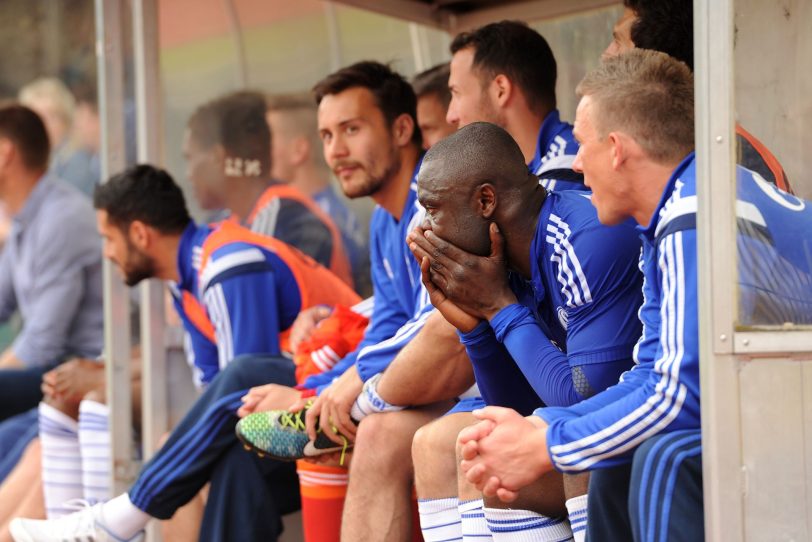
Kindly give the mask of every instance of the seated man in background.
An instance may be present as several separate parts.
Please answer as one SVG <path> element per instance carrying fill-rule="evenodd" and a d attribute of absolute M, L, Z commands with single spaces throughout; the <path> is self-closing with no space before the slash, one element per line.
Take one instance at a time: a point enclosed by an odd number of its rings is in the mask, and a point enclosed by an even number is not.
<path fill-rule="evenodd" d="M 31 110 L 21 106 L 12 105 L 0 108 L 0 196 L 13 218 L 10 238 L 0 257 L 0 320 L 7 320 L 17 309 L 23 318 L 22 329 L 11 346 L 0 357 L 0 421 L 35 407 L 42 396 L 40 389 L 42 375 L 72 355 L 94 358 L 101 353 L 103 327 L 101 277 L 101 258 L 90 205 L 77 190 L 58 182 L 54 177 L 45 173 L 48 166 L 49 148 L 48 137 L 42 120 Z"/>
<path fill-rule="evenodd" d="M 51 157 L 48 171 L 59 179 L 72 185 L 88 197 L 92 196 L 93 190 L 100 180 L 100 165 L 97 154 L 97 150 L 87 145 L 88 141 L 84 138 L 88 111 L 85 109 L 90 100 L 83 95 L 80 103 L 61 80 L 51 77 L 43 77 L 30 82 L 20 89 L 18 96 L 20 103 L 36 112 L 44 122 L 51 147 Z"/>
<path fill-rule="evenodd" d="M 331 219 L 307 196 L 298 189 L 271 179 L 271 134 L 266 118 L 266 100 L 261 94 L 252 92 L 239 92 L 221 97 L 198 108 L 189 120 L 183 144 L 188 176 L 204 208 L 209 204 L 224 205 L 232 219 L 258 233 L 274 237 L 300 250 L 333 272 L 348 284 L 352 284 L 351 271 L 340 232 Z"/>
<path fill-rule="evenodd" d="M 693 24 L 693 0 L 624 0 L 624 13 L 614 26 L 612 40 L 604 53 L 604 57 L 614 56 L 635 48 L 649 49 L 663 52 L 683 62 L 693 70 L 694 53 Z M 760 174 L 766 180 L 784 190 L 792 192 L 788 179 L 779 161 L 763 143 L 737 123 L 736 130 L 738 157 L 737 163 Z"/>
<path fill-rule="evenodd" d="M 344 248 L 350 261 L 356 291 L 365 296 L 371 293 L 369 270 L 369 252 L 368 239 L 355 214 L 337 194 L 333 186 L 329 168 L 325 163 L 318 132 L 316 104 L 309 93 L 273 95 L 267 97 L 267 120 L 271 130 L 271 178 L 288 184 L 310 197 L 338 228 L 341 234 Z"/>
<path fill-rule="evenodd" d="M 259 540 L 277 535 L 279 530 L 277 502 L 264 484 L 252 485 L 258 490 L 250 492 L 243 480 L 275 475 L 292 483 L 292 471 L 267 462 L 246 461 L 233 434 L 234 413 L 248 387 L 266 382 L 293 384 L 293 363 L 281 357 L 279 333 L 290 326 L 300 310 L 318 303 L 353 305 L 359 298 L 344 283 L 306 256 L 275 239 L 250 232 L 230 221 L 214 228 L 192 224 L 179 189 L 165 172 L 148 166 L 135 166 L 96 189 L 95 203 L 106 256 L 116 263 L 129 286 L 151 276 L 175 282 L 176 305 L 192 338 L 195 363 L 208 387 L 143 471 L 130 492 L 76 514 L 48 522 L 17 520 L 10 527 L 16 540 L 60 540 L 65 537 L 88 536 L 96 540 L 140 539 L 140 531 L 151 517 L 168 518 L 210 479 L 212 483 L 203 535 L 212 540 Z M 267 512 L 258 516 L 227 493 L 236 489 Z M 195 296 L 196 304 L 183 303 L 187 295 Z"/>
<path fill-rule="evenodd" d="M 643 239 L 641 266 L 645 275 L 644 304 L 640 312 L 644 330 L 636 351 L 638 364 L 614 386 L 570 408 L 542 408 L 527 419 L 508 409 L 489 407 L 475 414 L 483 421 L 459 434 L 466 477 L 486 494 L 510 502 L 518 490 L 554 469 L 565 472 L 592 471 L 589 490 L 590 540 L 653 540 L 702 540 L 704 536 L 700 420 L 698 298 L 697 285 L 696 172 L 694 153 L 694 82 L 688 66 L 662 53 L 637 49 L 606 60 L 580 83 L 577 91 L 583 96 L 576 112 L 576 134 L 582 146 L 574 166 L 583 171 L 601 222 L 610 226 L 634 218 Z M 746 261 L 739 279 L 746 305 L 754 295 L 772 311 L 804 323 L 812 321 L 812 268 L 808 259 L 811 207 L 768 184 L 758 175 L 739 166 L 737 171 L 740 256 Z M 783 275 L 797 279 L 778 285 L 771 278 L 778 264 Z M 666 466 L 672 474 L 660 476 Z"/>
<path fill-rule="evenodd" d="M 571 166 L 577 147 L 572 135 L 572 125 L 560 120 L 556 96 L 557 65 L 553 53 L 544 37 L 524 23 L 517 21 L 500 21 L 456 36 L 450 46 L 451 57 L 449 83 L 452 98 L 448 108 L 447 121 L 459 128 L 472 122 L 483 121 L 493 123 L 507 131 L 520 147 L 530 171 L 540 178 L 541 184 L 549 190 L 573 189 L 586 190 L 582 176 L 572 171 Z"/>
<path fill-rule="evenodd" d="M 427 150 L 436 143 L 452 133 L 456 130 L 456 126 L 448 122 L 446 118 L 451 96 L 448 85 L 449 77 L 449 63 L 443 63 L 415 75 L 412 80 L 412 86 L 417 97 L 417 115 L 418 125 L 423 135 L 423 149 Z"/>

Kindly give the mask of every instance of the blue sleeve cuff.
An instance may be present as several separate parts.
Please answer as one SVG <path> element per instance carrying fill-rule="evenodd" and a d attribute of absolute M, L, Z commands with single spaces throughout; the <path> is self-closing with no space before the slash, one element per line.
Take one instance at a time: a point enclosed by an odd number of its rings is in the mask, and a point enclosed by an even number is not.
<path fill-rule="evenodd" d="M 527 323 L 529 319 L 535 326 L 535 322 L 528 308 L 518 303 L 514 303 L 505 307 L 501 310 L 491 319 L 490 324 L 494 331 L 498 341 L 504 343 L 505 338 L 514 328 Z"/>
<path fill-rule="evenodd" d="M 461 343 L 465 346 L 470 346 L 475 345 L 482 341 L 482 339 L 490 337 L 492 330 L 490 324 L 486 321 L 482 321 L 473 329 L 466 333 L 460 332 L 458 329 L 457 333 L 460 338 Z"/>

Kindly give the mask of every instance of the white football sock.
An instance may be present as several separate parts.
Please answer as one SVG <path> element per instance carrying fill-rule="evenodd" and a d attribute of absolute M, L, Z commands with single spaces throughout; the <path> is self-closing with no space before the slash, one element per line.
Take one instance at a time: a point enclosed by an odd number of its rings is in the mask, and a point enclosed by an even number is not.
<path fill-rule="evenodd" d="M 152 517 L 135 506 L 131 501 L 128 494 L 124 493 L 103 504 L 102 507 L 102 517 L 104 527 L 120 538 L 129 539 L 133 537 L 145 528 L 147 524 Z"/>
<path fill-rule="evenodd" d="M 43 492 L 47 519 L 60 518 L 74 510 L 62 506 L 68 501 L 83 498 L 81 461 L 77 421 L 49 405 L 40 402 L 39 409 L 39 431 L 41 447 Z"/>
<path fill-rule="evenodd" d="M 457 497 L 440 499 L 418 499 L 418 508 L 422 533 L 425 542 L 454 541 L 462 541 L 461 525 Z"/>
<path fill-rule="evenodd" d="M 493 540 L 485 518 L 483 507 L 483 499 L 475 499 L 477 500 L 460 501 L 458 508 L 461 517 L 462 533 L 463 542 L 489 542 Z"/>
<path fill-rule="evenodd" d="M 108 425 L 109 421 L 109 406 L 93 401 L 85 400 L 80 403 L 79 423 L 78 428 L 82 462 L 82 480 L 84 499 L 93 504 L 111 499 L 110 481 L 111 477 L 110 434 Z"/>
<path fill-rule="evenodd" d="M 587 509 L 588 495 L 582 495 L 570 499 L 566 501 L 566 507 L 568 512 L 571 528 L 575 542 L 584 542 L 586 537 L 587 519 Z"/>
<path fill-rule="evenodd" d="M 493 542 L 509 542 L 568 541 L 572 540 L 572 533 L 566 518 L 551 518 L 528 510 L 498 509 L 485 507 L 484 511 L 488 526 L 492 534 Z"/>

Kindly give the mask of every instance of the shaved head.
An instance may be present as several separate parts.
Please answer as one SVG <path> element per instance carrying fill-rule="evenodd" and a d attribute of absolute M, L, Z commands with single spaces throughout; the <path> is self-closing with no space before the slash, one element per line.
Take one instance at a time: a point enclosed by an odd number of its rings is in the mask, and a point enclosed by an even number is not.
<path fill-rule="evenodd" d="M 529 173 L 519 146 L 505 130 L 493 124 L 477 121 L 466 126 L 436 144 L 427 152 L 418 175 L 418 199 L 426 209 L 425 229 L 431 229 L 440 237 L 469 252 L 480 255 L 487 255 L 490 249 L 489 224 L 494 221 L 501 227 L 500 221 L 513 222 L 522 213 L 527 214 L 527 203 L 541 188 L 536 177 Z"/>
<path fill-rule="evenodd" d="M 486 182 L 492 184 L 500 190 L 510 190 L 536 182 L 529 173 L 520 148 L 507 131 L 493 124 L 484 122 L 476 122 L 467 125 L 433 146 L 426 154 L 418 178 L 418 185 L 431 184 L 436 189 L 444 189 L 450 187 L 467 188 L 466 192 L 472 191 L 479 185 Z"/>

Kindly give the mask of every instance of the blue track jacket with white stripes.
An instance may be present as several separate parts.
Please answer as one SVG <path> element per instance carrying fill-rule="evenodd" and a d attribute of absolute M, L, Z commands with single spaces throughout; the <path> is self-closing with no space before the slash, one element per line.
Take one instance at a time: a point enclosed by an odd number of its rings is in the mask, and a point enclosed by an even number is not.
<path fill-rule="evenodd" d="M 700 429 L 696 211 L 697 207 L 694 156 L 692 152 L 675 170 L 667 185 L 650 224 L 639 228 L 643 244 L 640 264 L 644 274 L 644 304 L 640 311 L 643 333 L 635 349 L 636 366 L 622 376 L 620 383 L 572 407 L 538 409 L 536 414 L 549 423 L 547 445 L 554 466 L 562 472 L 577 472 L 627 463 L 637 446 L 653 435 L 683 429 Z M 812 231 L 812 210 L 809 203 L 781 191 L 748 170 L 739 167 L 737 213 L 741 303 L 743 311 L 760 310 L 755 315 L 775 315 L 799 323 L 812 322 L 812 248 L 808 232 Z"/>
<path fill-rule="evenodd" d="M 511 274 L 511 287 L 519 302 L 503 309 L 492 318 L 489 326 L 486 321 L 462 338 L 473 364 L 479 388 L 487 404 L 506 406 L 528 413 L 542 404 L 560 406 L 570 405 L 594 394 L 617 382 L 620 375 L 632 366 L 632 351 L 640 335 L 640 324 L 637 313 L 642 303 L 642 276 L 636 267 L 641 245 L 632 221 L 613 227 L 601 225 L 587 192 L 567 190 L 549 193 L 540 210 L 530 254 L 532 277 L 527 282 L 516 274 Z M 532 389 L 528 391 L 524 378 Z"/>
<path fill-rule="evenodd" d="M 419 264 L 409 250 L 406 240 L 407 235 L 422 222 L 425 212 L 417 200 L 416 177 L 422 162 L 422 158 L 415 167 L 409 192 L 399 221 L 378 205 L 374 210 L 370 226 L 370 250 L 374 305 L 370 324 L 358 348 L 343 359 L 331 370 L 321 374 L 312 376 L 305 381 L 304 386 L 321 390 L 346 371 L 351 365 L 356 364 L 359 375 L 365 381 L 386 369 L 398 353 L 419 331 L 434 308 L 422 283 Z"/>
<path fill-rule="evenodd" d="M 528 165 L 530 172 L 539 177 L 541 183 L 548 191 L 575 190 L 590 190 L 584 184 L 582 175 L 574 172 L 572 166 L 579 146 L 573 135 L 573 126 L 568 123 L 561 121 L 558 110 L 553 110 L 545 118 L 540 128 L 537 145 L 534 157 Z"/>
<path fill-rule="evenodd" d="M 260 353 L 274 355 L 280 354 L 279 332 L 291 326 L 301 308 L 301 297 L 297 281 L 287 264 L 277 255 L 261 247 L 246 242 L 233 242 L 216 249 L 201 274 L 202 245 L 213 229 L 209 225 L 198 226 L 190 223 L 182 235 L 178 253 L 179 283 L 171 286 L 176 309 L 184 324 L 191 347 L 191 356 L 196 378 L 200 384 L 207 384 L 224 367 L 238 355 Z M 216 344 L 203 335 L 190 319 L 184 308 L 182 297 L 184 290 L 195 296 L 205 309 L 214 327 L 217 339 Z"/>

